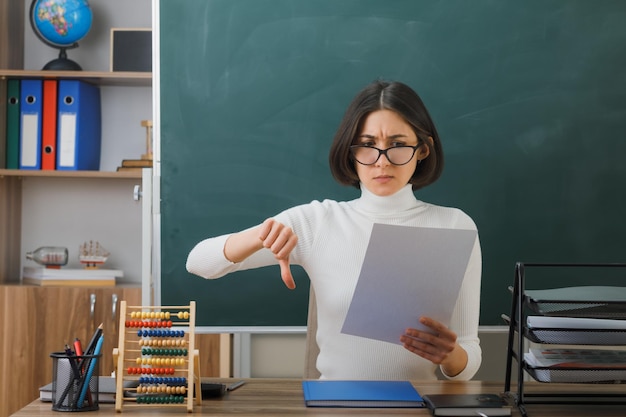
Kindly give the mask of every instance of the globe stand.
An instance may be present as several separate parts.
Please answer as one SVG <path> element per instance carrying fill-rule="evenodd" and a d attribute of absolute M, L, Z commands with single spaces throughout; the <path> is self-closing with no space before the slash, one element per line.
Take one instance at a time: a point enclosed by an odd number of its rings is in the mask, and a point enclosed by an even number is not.
<path fill-rule="evenodd" d="M 60 48 L 59 57 L 47 63 L 43 68 L 43 70 L 64 71 L 81 71 L 82 69 L 80 65 L 74 61 L 67 58 L 66 48 Z"/>

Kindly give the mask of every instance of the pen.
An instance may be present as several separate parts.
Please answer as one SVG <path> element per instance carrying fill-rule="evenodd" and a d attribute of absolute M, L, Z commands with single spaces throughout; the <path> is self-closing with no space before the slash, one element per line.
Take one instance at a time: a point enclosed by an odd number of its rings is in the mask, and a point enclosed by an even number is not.
<path fill-rule="evenodd" d="M 81 372 L 83 369 L 82 362 L 84 358 L 81 356 L 83 356 L 82 345 L 79 339 L 75 337 L 74 346 L 74 350 L 76 355 L 78 359 L 77 360 L 80 365 L 81 363 Z"/>
<path fill-rule="evenodd" d="M 95 366 L 101 351 L 104 337 L 102 334 L 98 339 L 93 352 L 94 357 L 89 360 L 89 364 L 88 369 L 86 374 L 83 378 L 81 384 L 80 394 L 77 405 L 78 408 L 82 408 L 84 404 L 85 398 L 89 389 L 89 384 L 95 368 Z"/>
<path fill-rule="evenodd" d="M 245 383 L 246 382 L 242 380 L 228 386 L 226 389 L 228 392 L 233 391 L 238 388 L 244 385 Z"/>
<path fill-rule="evenodd" d="M 77 359 L 74 353 L 69 346 L 66 343 L 65 347 L 65 351 L 68 360 L 72 369 L 74 376 L 75 380 L 80 378 L 80 373 L 77 364 Z"/>
<path fill-rule="evenodd" d="M 77 365 L 76 358 L 70 347 L 66 344 L 64 350 L 68 361 L 72 370 L 73 376 L 68 382 L 57 402 L 57 406 L 61 406 L 72 389 L 75 388 L 75 385 L 79 384 L 81 376 Z M 74 403 L 71 399 L 69 403 Z"/>

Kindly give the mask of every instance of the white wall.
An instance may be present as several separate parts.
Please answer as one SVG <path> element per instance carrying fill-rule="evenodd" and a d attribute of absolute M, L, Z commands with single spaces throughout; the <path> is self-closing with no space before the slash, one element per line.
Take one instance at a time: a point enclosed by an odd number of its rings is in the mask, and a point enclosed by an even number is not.
<path fill-rule="evenodd" d="M 306 341 L 306 334 L 252 334 L 250 338 L 250 376 L 262 378 L 290 377 L 299 378 L 303 376 Z M 474 378 L 476 380 L 504 382 L 505 376 L 508 329 L 502 326 L 485 327 L 479 329 L 479 335 L 483 352 L 483 361 L 480 369 Z M 517 374 L 515 371 L 512 376 L 515 383 Z"/>
<path fill-rule="evenodd" d="M 250 342 L 251 348 L 250 373 L 250 377 L 287 377 L 302 378 L 304 369 L 305 360 L 306 334 L 252 334 Z"/>

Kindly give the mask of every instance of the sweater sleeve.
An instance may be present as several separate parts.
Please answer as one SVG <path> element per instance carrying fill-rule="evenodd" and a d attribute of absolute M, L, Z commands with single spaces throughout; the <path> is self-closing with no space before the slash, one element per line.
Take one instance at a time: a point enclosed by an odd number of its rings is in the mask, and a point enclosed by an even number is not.
<path fill-rule="evenodd" d="M 186 263 L 187 271 L 194 274 L 207 279 L 219 278 L 236 271 L 251 269 L 278 264 L 273 254 L 268 249 L 261 249 L 239 263 L 233 263 L 224 256 L 224 245 L 231 234 L 221 235 L 203 240 L 196 244 L 189 254 Z M 290 260 L 293 264 L 301 264 L 302 259 L 308 254 L 313 238 L 315 225 L 320 223 L 326 213 L 326 205 L 317 201 L 311 203 L 290 208 L 274 216 L 275 219 L 292 228 L 298 236 L 298 244 L 291 255 Z"/>
<path fill-rule="evenodd" d="M 462 348 L 466 351 L 468 359 L 465 369 L 453 377 L 446 375 L 441 367 L 440 368 L 443 374 L 447 379 L 454 380 L 470 380 L 476 373 L 481 365 L 482 355 L 478 335 L 478 330 L 480 307 L 480 296 L 482 265 L 481 252 L 478 236 L 472 251 L 457 303 L 453 312 L 450 328 L 457 333 L 457 341 Z"/>
<path fill-rule="evenodd" d="M 205 239 L 195 245 L 188 255 L 186 263 L 186 267 L 187 271 L 198 276 L 209 279 L 218 278 L 225 275 L 235 269 L 235 264 L 227 260 L 223 252 L 224 245 L 230 234 L 216 237 Z"/>
<path fill-rule="evenodd" d="M 212 279 L 219 278 L 236 271 L 277 264 L 276 260 L 268 250 L 262 250 L 258 251 L 245 260 L 239 263 L 234 263 L 228 260 L 224 254 L 224 245 L 230 234 L 228 234 L 202 240 L 190 251 L 187 258 L 186 265 L 187 271 L 191 273 L 207 279 Z"/>

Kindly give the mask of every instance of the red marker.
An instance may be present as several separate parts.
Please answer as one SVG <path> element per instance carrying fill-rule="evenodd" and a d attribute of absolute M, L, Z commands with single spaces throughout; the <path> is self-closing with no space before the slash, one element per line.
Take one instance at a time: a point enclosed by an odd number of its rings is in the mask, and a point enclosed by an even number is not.
<path fill-rule="evenodd" d="M 74 345 L 75 352 L 77 356 L 81 356 L 83 355 L 82 346 L 80 340 L 77 338 L 75 338 Z"/>
<path fill-rule="evenodd" d="M 83 353 L 82 349 L 82 345 L 80 339 L 76 338 L 75 337 L 74 346 L 75 352 L 77 357 L 82 357 Z M 88 389 L 87 396 L 89 406 L 93 406 L 93 401 L 90 389 Z M 81 374 L 84 374 L 84 369 L 81 365 Z M 81 358 L 81 362 L 84 361 L 84 358 Z"/>

